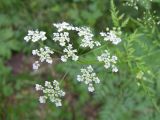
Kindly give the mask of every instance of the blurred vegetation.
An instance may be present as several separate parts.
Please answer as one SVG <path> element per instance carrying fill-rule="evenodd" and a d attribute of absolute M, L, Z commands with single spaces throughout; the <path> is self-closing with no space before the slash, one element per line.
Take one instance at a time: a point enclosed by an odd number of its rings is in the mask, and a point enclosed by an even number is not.
<path fill-rule="evenodd" d="M 160 48 L 160 26 L 154 24 L 143 17 L 143 11 L 150 12 L 152 15 L 154 10 L 158 11 L 155 15 L 160 17 L 160 0 L 155 0 L 151 3 L 146 0 L 146 4 L 138 3 L 139 10 L 123 5 L 125 1 L 121 0 L 93 0 L 0 0 L 0 82 L 0 120 L 160 120 Z M 122 43 L 117 46 L 107 45 L 111 52 L 117 55 L 119 59 L 119 70 L 118 74 L 114 74 L 95 64 L 93 58 L 103 50 L 106 46 L 90 51 L 82 49 L 79 53 L 84 53 L 82 63 L 85 64 L 91 64 L 93 63 L 97 73 L 101 80 L 101 84 L 96 87 L 96 92 L 92 94 L 88 94 L 86 86 L 85 86 L 76 82 L 76 76 L 79 71 L 79 69 L 84 65 L 71 62 L 63 64 L 56 60 L 52 67 L 44 65 L 38 72 L 32 72 L 32 63 L 34 59 L 31 55 L 31 50 L 37 46 L 24 43 L 23 38 L 28 29 L 38 29 L 46 31 L 50 40 L 45 43 L 51 46 L 57 48 L 55 44 L 52 45 L 52 38 L 53 28 L 52 23 L 61 22 L 64 21 L 81 26 L 85 25 L 90 27 L 94 30 L 95 34 L 106 29 L 106 27 L 121 27 L 122 33 Z M 63 86 L 67 94 L 63 101 L 63 106 L 60 108 L 56 108 L 53 104 L 49 103 L 43 105 L 38 103 L 38 93 L 36 93 L 34 87 L 35 83 L 44 83 L 45 80 L 51 81 L 59 78 L 63 79 Z M 98 36 L 96 39 L 101 40 Z M 75 43 L 75 47 L 79 47 Z M 138 17 L 141 21 L 137 20 Z"/>

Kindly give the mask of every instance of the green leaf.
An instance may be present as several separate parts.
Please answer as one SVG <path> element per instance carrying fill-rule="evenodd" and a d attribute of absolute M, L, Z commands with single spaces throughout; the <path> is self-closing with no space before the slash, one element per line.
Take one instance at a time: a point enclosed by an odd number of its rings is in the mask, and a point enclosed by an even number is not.
<path fill-rule="evenodd" d="M 0 34 L 1 38 L 0 36 L 0 42 L 3 41 L 5 41 L 12 37 L 14 34 L 12 30 L 13 29 L 7 28 L 9 29 L 4 29 L 0 30 Z"/>
<path fill-rule="evenodd" d="M 5 87 L 3 87 L 3 93 L 5 96 L 9 96 L 13 93 L 13 89 L 12 89 L 11 85 L 5 85 Z"/>

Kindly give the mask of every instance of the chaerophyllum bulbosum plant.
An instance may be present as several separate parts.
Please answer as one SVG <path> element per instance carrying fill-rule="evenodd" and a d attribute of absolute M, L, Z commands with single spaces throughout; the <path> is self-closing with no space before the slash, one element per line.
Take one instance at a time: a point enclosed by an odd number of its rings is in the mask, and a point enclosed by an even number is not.
<path fill-rule="evenodd" d="M 120 15 L 120 13 L 115 6 L 113 0 L 111 0 L 111 16 L 113 24 L 112 28 L 107 27 L 106 30 L 99 31 L 99 34 L 95 34 L 90 27 L 86 26 L 78 26 L 67 22 L 63 22 L 53 23 L 53 27 L 57 30 L 53 31 L 51 43 L 55 44 L 61 48 L 61 51 L 54 48 L 45 45 L 45 41 L 49 40 L 45 31 L 38 30 L 28 30 L 28 34 L 23 39 L 28 43 L 36 44 L 37 48 L 32 51 L 32 55 L 36 57 L 36 61 L 34 62 L 32 67 L 36 72 L 40 68 L 42 64 L 46 63 L 50 65 L 54 63 L 54 59 L 57 59 L 53 57 L 57 52 L 60 56 L 58 59 L 60 61 L 67 64 L 69 62 L 76 64 L 80 64 L 83 66 L 79 69 L 79 73 L 76 76 L 76 80 L 80 83 L 85 84 L 88 91 L 93 93 L 96 89 L 95 85 L 99 85 L 102 81 L 95 70 L 96 66 L 103 67 L 104 71 L 108 71 L 116 76 L 123 69 L 119 68 L 120 63 L 126 64 L 128 67 L 128 72 L 134 76 L 133 79 L 136 81 L 137 85 L 142 87 L 145 91 L 145 92 L 151 96 L 150 91 L 145 85 L 145 82 L 148 81 L 147 77 L 153 79 L 154 79 L 154 75 L 150 70 L 145 64 L 143 60 L 148 55 L 137 56 L 135 53 L 136 49 L 134 47 L 134 43 L 139 44 L 140 41 L 136 41 L 147 35 L 146 31 L 142 33 L 141 29 L 144 29 L 148 28 L 156 31 L 155 27 L 156 28 L 160 23 L 159 17 L 157 17 L 149 11 L 144 11 L 144 14 L 142 18 L 137 18 L 137 21 L 129 16 L 126 17 L 124 14 Z M 39 103 L 46 103 L 47 100 L 53 102 L 57 107 L 62 105 L 62 99 L 66 93 L 61 86 L 62 81 L 58 80 L 51 81 L 45 81 L 44 85 L 36 84 L 34 88 L 38 91 L 42 91 L 43 95 L 39 97 Z M 140 29 L 137 29 L 132 32 L 127 33 L 125 28 L 129 22 L 134 22 Z M 94 62 L 91 61 L 86 64 L 83 60 L 84 55 L 89 56 L 92 51 L 100 51 L 93 55 Z M 138 4 L 139 0 L 131 1 L 130 0 L 125 3 L 125 5 L 130 6 L 134 8 L 138 11 Z M 112 50 L 120 45 L 118 44 L 122 44 L 123 48 L 117 52 L 118 56 L 107 46 L 112 46 Z M 82 55 L 79 51 L 81 49 L 85 49 L 88 51 Z M 76 40 L 70 37 L 74 34 L 77 38 Z M 77 41 L 78 47 L 74 45 L 73 41 Z M 149 54 L 150 55 L 155 53 L 151 51 Z M 152 3 L 152 0 L 147 1 Z M 156 106 L 155 102 L 152 103 Z M 96 64 L 94 67 L 94 63 Z"/>
<path fill-rule="evenodd" d="M 94 39 L 94 35 L 90 28 L 85 26 L 84 27 L 74 26 L 66 22 L 61 22 L 63 23 L 54 23 L 53 26 L 57 28 L 57 31 L 53 33 L 53 40 L 54 44 L 56 44 L 62 47 L 63 49 L 61 52 L 62 54 L 60 58 L 61 62 L 66 62 L 70 60 L 75 62 L 80 60 L 79 59 L 78 50 L 75 48 L 73 46 L 70 39 L 70 31 L 73 31 L 80 37 L 81 41 L 79 46 L 85 48 L 89 48 L 90 50 L 97 49 L 97 47 L 101 47 L 102 46 L 100 42 L 95 40 Z M 59 86 L 59 82 L 56 80 L 52 81 L 54 82 L 45 81 L 45 85 L 44 86 L 37 84 L 36 85 L 36 90 L 42 90 L 44 94 L 44 95 L 39 97 L 40 104 L 41 103 L 45 103 L 48 98 L 51 102 L 54 102 L 56 106 L 60 106 L 62 105 L 61 101 L 61 97 L 65 96 L 65 92 L 61 90 Z M 87 66 L 80 69 L 80 73 L 77 77 L 77 81 L 81 82 L 87 85 L 89 93 L 90 92 L 94 92 L 95 88 L 94 87 L 95 84 L 99 84 L 100 80 L 96 74 L 91 64 Z M 38 48 L 34 50 L 32 50 L 32 55 L 37 56 L 38 58 L 33 64 L 33 69 L 36 70 L 45 62 L 49 64 L 51 64 L 55 61 L 52 58 L 52 56 L 56 50 L 45 45 L 43 45 L 43 47 Z M 116 55 L 112 55 L 106 48 L 100 55 L 96 56 L 97 62 L 101 62 L 106 70 L 110 70 L 114 73 L 118 73 L 118 68 L 116 64 L 118 59 Z M 116 29 L 110 30 L 108 28 L 106 32 L 100 32 L 99 34 L 102 38 L 102 40 L 106 42 L 110 42 L 114 45 L 118 45 L 121 41 L 120 34 L 122 33 Z M 29 30 L 27 36 L 23 37 L 26 42 L 34 42 L 35 44 L 41 41 L 43 41 L 47 40 L 46 33 L 47 32 L 36 30 Z"/>

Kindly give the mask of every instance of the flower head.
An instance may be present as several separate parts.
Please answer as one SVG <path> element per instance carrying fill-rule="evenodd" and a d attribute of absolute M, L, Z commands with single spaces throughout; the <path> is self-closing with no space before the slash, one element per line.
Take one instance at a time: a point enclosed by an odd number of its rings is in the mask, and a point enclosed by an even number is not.
<path fill-rule="evenodd" d="M 56 41 L 54 42 L 59 41 L 60 46 L 65 46 L 67 42 L 68 44 L 70 42 L 69 33 L 67 32 L 62 32 L 60 33 L 53 33 L 53 40 Z"/>
<path fill-rule="evenodd" d="M 106 50 L 105 51 L 105 52 L 101 54 L 101 55 L 97 57 L 98 61 L 103 62 L 104 62 L 104 67 L 107 69 L 112 68 L 112 72 L 118 72 L 118 68 L 114 65 L 116 64 L 118 59 L 117 56 L 111 56 L 109 52 Z"/>
<path fill-rule="evenodd" d="M 51 59 L 50 54 L 51 54 L 55 53 L 48 47 L 46 46 L 43 48 L 38 49 L 40 50 L 35 49 L 37 50 L 32 50 L 32 54 L 35 55 L 37 55 L 38 56 L 40 61 L 42 62 L 46 61 L 47 63 L 52 64 L 52 57 Z"/>
<path fill-rule="evenodd" d="M 96 84 L 100 83 L 100 81 L 98 77 L 97 78 L 96 74 L 93 69 L 91 65 L 90 65 L 86 68 L 81 69 L 81 73 L 83 73 L 81 75 L 77 75 L 77 79 L 79 82 L 83 82 L 88 85 L 88 90 L 89 92 L 93 92 L 94 91 L 94 87 L 93 84 L 96 83 Z"/>
<path fill-rule="evenodd" d="M 28 32 L 27 36 L 24 37 L 24 39 L 27 43 L 28 42 L 31 40 L 32 42 L 36 42 L 40 40 L 44 41 L 45 40 L 48 38 L 45 36 L 46 32 L 42 31 L 34 30 L 36 31 L 30 30 L 28 30 Z"/>
<path fill-rule="evenodd" d="M 67 54 L 64 54 L 66 55 L 61 56 L 61 60 L 64 62 L 66 62 L 68 58 L 70 58 L 71 56 L 72 60 L 77 61 L 79 57 L 74 53 L 77 53 L 77 50 L 75 49 L 73 49 L 72 44 L 70 44 L 62 51 Z"/>
<path fill-rule="evenodd" d="M 60 98 L 64 96 L 65 96 L 65 92 L 60 89 L 58 81 L 54 80 L 53 82 L 45 81 L 45 83 L 44 87 L 38 84 L 36 84 L 36 89 L 37 91 L 41 90 L 42 91 L 44 95 L 39 97 L 40 104 L 41 103 L 45 103 L 48 98 L 51 102 L 55 103 L 56 107 L 61 106 L 62 106 L 61 100 Z"/>
<path fill-rule="evenodd" d="M 103 32 L 100 33 L 101 36 L 104 37 L 104 41 L 111 41 L 112 43 L 112 44 L 116 45 L 120 43 L 121 42 L 121 38 L 119 37 L 118 37 L 121 33 L 122 32 L 118 29 L 114 28 L 114 29 L 109 31 L 109 30 L 108 28 L 107 33 Z"/>
<path fill-rule="evenodd" d="M 52 64 L 52 61 L 53 63 L 51 56 L 49 55 L 54 53 L 49 47 L 45 46 L 44 48 L 40 48 L 38 51 L 38 49 L 34 50 L 32 50 L 32 54 L 35 55 L 36 55 L 40 58 L 39 59 L 39 61 L 36 61 L 33 63 L 33 69 L 35 69 L 35 70 L 39 68 L 40 67 L 40 63 L 38 62 L 41 61 L 39 62 L 44 62 L 44 61 L 50 64 Z"/>
<path fill-rule="evenodd" d="M 101 45 L 100 42 L 96 41 L 93 40 L 93 36 L 94 36 L 90 29 L 87 27 L 80 27 L 80 29 L 78 31 L 78 35 L 83 38 L 82 39 L 80 46 L 83 47 L 88 47 L 92 49 L 94 46 L 100 46 Z"/>

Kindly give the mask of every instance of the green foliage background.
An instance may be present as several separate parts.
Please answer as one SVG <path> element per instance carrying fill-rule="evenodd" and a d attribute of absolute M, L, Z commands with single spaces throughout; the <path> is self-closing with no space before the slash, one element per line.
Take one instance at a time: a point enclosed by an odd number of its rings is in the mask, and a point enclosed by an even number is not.
<path fill-rule="evenodd" d="M 146 0 L 145 4 L 139 3 L 138 2 L 139 10 L 122 5 L 126 1 L 118 0 L 36 0 L 0 0 L 0 120 L 160 120 L 160 38 L 160 25 L 154 25 L 146 19 L 139 21 L 136 19 L 138 18 L 142 19 L 144 11 L 153 13 L 154 9 L 157 11 L 156 16 L 160 16 L 160 0 L 155 0 L 151 3 Z M 31 55 L 31 50 L 37 47 L 33 44 L 26 44 L 23 39 L 28 29 L 38 29 L 46 31 L 50 40 L 45 43 L 54 48 L 60 49 L 56 44 L 52 44 L 52 34 L 55 29 L 53 28 L 52 23 L 60 22 L 65 21 L 75 25 L 82 26 L 86 25 L 92 28 L 97 35 L 100 31 L 105 31 L 106 27 L 121 27 L 122 33 L 122 41 L 117 47 L 106 43 L 101 47 L 92 51 L 81 49 L 78 53 L 82 55 L 79 63 L 70 62 L 63 64 L 58 61 L 50 67 L 44 65 L 39 72 L 33 72 L 31 66 L 34 58 Z M 60 108 L 56 108 L 51 102 L 44 105 L 38 103 L 38 99 L 39 93 L 35 92 L 34 87 L 35 83 L 44 83 L 45 80 L 51 81 L 55 79 L 60 80 L 62 79 L 63 87 L 67 93 L 66 97 L 63 100 L 63 106 Z M 101 84 L 96 87 L 96 92 L 92 94 L 88 94 L 86 86 L 85 86 L 76 82 L 76 76 L 79 72 L 79 68 L 88 64 L 92 64 L 101 80 Z M 119 66 L 119 71 L 116 75 L 108 71 L 95 62 L 95 55 L 100 54 L 105 48 L 109 48 L 112 53 L 117 55 L 119 59 L 118 68 Z M 75 43 L 75 48 L 79 46 L 76 41 Z M 77 39 L 73 34 L 72 38 L 75 40 Z M 100 40 L 103 38 L 98 37 L 95 39 Z M 56 55 L 58 58 L 59 54 Z"/>

